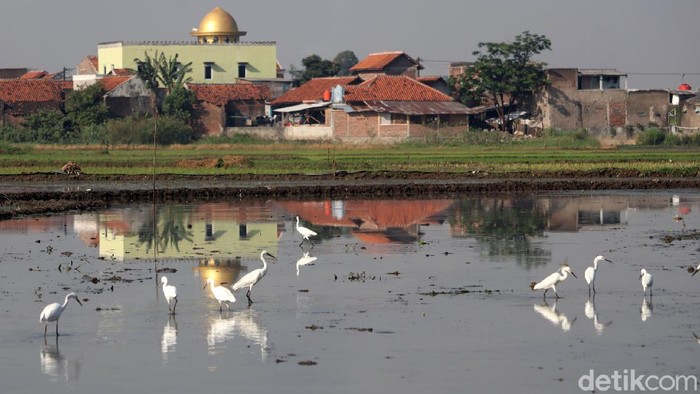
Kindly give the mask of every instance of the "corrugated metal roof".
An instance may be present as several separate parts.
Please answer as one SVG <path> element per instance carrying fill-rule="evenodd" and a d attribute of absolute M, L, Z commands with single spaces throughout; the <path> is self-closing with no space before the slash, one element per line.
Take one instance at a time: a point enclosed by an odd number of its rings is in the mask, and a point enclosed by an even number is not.
<path fill-rule="evenodd" d="M 592 76 L 598 75 L 611 76 L 627 76 L 627 74 L 613 69 L 579 69 L 578 71 L 579 75 Z"/>
<path fill-rule="evenodd" d="M 479 111 L 465 106 L 459 102 L 429 101 L 365 101 L 364 105 L 352 105 L 355 110 L 359 112 L 368 111 L 382 113 L 389 113 L 409 115 L 457 115 L 461 114 L 466 115 L 479 113 Z"/>

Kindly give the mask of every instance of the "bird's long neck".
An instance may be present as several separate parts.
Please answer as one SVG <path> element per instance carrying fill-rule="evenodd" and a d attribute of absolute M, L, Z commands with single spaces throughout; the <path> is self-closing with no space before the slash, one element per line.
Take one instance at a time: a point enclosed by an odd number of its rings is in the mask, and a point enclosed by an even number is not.
<path fill-rule="evenodd" d="M 263 255 L 261 255 L 261 259 L 263 263 L 262 271 L 263 275 L 266 273 L 268 266 L 266 261 Z"/>
<path fill-rule="evenodd" d="M 598 260 L 595 260 L 594 263 L 594 270 L 597 270 L 598 266 Z"/>
<path fill-rule="evenodd" d="M 70 297 L 68 296 L 66 296 L 63 305 L 62 303 L 61 309 L 65 309 L 69 301 Z"/>
<path fill-rule="evenodd" d="M 566 271 L 562 270 L 561 272 L 560 270 L 560 279 L 561 281 L 565 280 L 568 276 L 568 271 Z"/>

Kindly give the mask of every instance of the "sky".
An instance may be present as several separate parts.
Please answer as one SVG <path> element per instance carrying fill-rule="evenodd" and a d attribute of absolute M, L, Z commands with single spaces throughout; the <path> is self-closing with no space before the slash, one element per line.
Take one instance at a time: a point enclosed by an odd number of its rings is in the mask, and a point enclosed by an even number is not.
<path fill-rule="evenodd" d="M 314 53 L 331 61 L 339 51 L 351 50 L 361 59 L 370 53 L 388 51 L 403 51 L 413 58 L 420 58 L 425 68 L 421 75 L 446 75 L 451 61 L 472 61 L 479 42 L 512 42 L 517 35 L 525 31 L 546 36 L 552 43 L 552 49 L 534 57 L 551 67 L 574 68 L 606 68 L 628 73 L 628 89 L 675 89 L 682 83 L 689 83 L 695 91 L 700 85 L 700 0 L 496 0 L 480 1 L 458 0 L 406 1 L 372 0 L 337 1 L 307 0 L 286 1 L 274 0 L 237 1 L 221 0 L 130 0 L 108 1 L 82 0 L 3 0 L 0 9 L 0 68 L 24 67 L 55 72 L 65 67 L 74 68 L 84 56 L 97 54 L 97 44 L 102 42 L 152 40 L 190 41 L 194 39 L 189 33 L 209 11 L 218 5 L 229 12 L 237 22 L 240 30 L 248 32 L 243 41 L 276 41 L 278 60 L 287 70 L 291 64 L 299 67 L 303 58 Z"/>

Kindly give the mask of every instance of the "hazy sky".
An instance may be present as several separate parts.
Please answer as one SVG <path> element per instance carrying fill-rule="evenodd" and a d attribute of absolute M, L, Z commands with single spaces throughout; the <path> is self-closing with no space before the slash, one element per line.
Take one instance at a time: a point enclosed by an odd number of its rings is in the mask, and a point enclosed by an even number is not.
<path fill-rule="evenodd" d="M 278 60 L 286 68 L 312 53 L 331 60 L 340 51 L 350 49 L 360 58 L 372 52 L 401 50 L 416 58 L 425 59 L 423 75 L 446 75 L 449 61 L 470 61 L 478 43 L 512 41 L 516 35 L 526 30 L 549 37 L 553 49 L 536 58 L 548 63 L 550 67 L 613 68 L 630 74 L 628 88 L 674 88 L 684 81 L 696 89 L 700 86 L 700 0 L 492 0 L 476 1 L 454 0 L 410 1 L 366 0 L 344 1 L 300 0 L 295 1 L 161 0 L 24 0 L 18 1 L 2 0 L 0 11 L 0 67 L 26 67 L 54 72 L 64 67 L 74 67 L 85 55 L 96 54 L 99 42 L 135 40 L 192 40 L 190 28 L 197 27 L 201 18 L 217 5 L 228 11 L 236 20 L 240 29 L 248 32 L 245 41 L 277 41 Z"/>

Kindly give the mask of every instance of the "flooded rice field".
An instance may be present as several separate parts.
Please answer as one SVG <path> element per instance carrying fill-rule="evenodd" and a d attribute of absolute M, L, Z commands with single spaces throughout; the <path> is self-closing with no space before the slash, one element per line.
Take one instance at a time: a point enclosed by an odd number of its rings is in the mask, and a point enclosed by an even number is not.
<path fill-rule="evenodd" d="M 700 352 L 700 277 L 687 270 L 700 264 L 700 192 L 676 190 L 667 192 L 549 193 L 532 197 L 395 200 L 217 202 L 194 205 L 160 205 L 126 205 L 99 212 L 0 221 L 1 246 L 0 253 L 0 385 L 2 393 L 189 393 L 193 392 L 378 393 L 563 393 L 652 389 L 695 390 Z M 229 287 L 246 273 L 263 266 L 261 252 L 269 252 L 267 274 L 251 289 L 249 306 L 245 288 L 235 291 L 236 302 L 221 310 L 206 280 Z M 49 323 L 46 337 L 39 316 L 45 305 L 62 300 L 74 291 L 82 304 L 69 300 L 55 335 L 55 323 Z M 530 285 L 559 270 L 565 262 L 576 275 L 556 285 L 556 293 L 530 290 Z M 176 313 L 171 315 L 159 282 L 164 275 L 177 289 Z M 598 254 L 610 260 L 599 263 L 592 296 L 583 274 Z M 644 294 L 639 278 L 642 267 L 653 275 L 653 286 Z M 305 242 L 295 228 L 297 215 L 301 225 L 318 233 Z"/>

